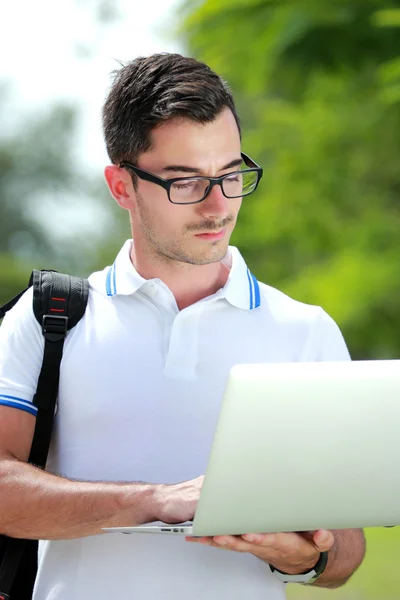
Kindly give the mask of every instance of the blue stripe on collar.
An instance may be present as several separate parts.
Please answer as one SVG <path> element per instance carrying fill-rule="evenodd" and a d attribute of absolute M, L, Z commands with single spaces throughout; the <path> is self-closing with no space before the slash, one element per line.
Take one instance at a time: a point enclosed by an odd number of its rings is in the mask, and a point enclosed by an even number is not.
<path fill-rule="evenodd" d="M 114 294 L 116 294 L 116 266 L 114 261 L 113 266 L 113 284 Z"/>
<path fill-rule="evenodd" d="M 251 276 L 254 284 L 255 301 L 255 305 L 254 308 L 258 308 L 260 306 L 261 302 L 260 295 L 260 291 L 259 284 L 256 278 L 253 274 L 250 273 Z"/>
<path fill-rule="evenodd" d="M 255 276 L 247 268 L 247 273 L 249 285 L 250 304 L 249 308 L 251 310 L 260 306 L 261 302 L 260 295 L 260 291 L 259 284 Z M 116 267 L 115 261 L 108 271 L 106 278 L 106 290 L 107 296 L 113 296 L 117 294 L 116 287 Z"/>
<path fill-rule="evenodd" d="M 247 273 L 249 284 L 250 302 L 250 310 L 254 309 L 253 308 L 253 284 L 251 274 L 249 270 L 250 269 L 247 269 Z"/>
<path fill-rule="evenodd" d="M 107 273 L 106 282 L 106 290 L 107 296 L 112 296 L 111 289 L 111 272 L 112 266 Z"/>
<path fill-rule="evenodd" d="M 106 290 L 107 296 L 112 296 L 116 294 L 116 274 L 115 263 L 113 263 L 108 272 L 106 278 Z"/>
<path fill-rule="evenodd" d="M 249 284 L 250 304 L 250 310 L 254 309 L 259 307 L 261 302 L 260 299 L 260 293 L 259 284 L 257 280 L 253 274 L 248 269 L 247 272 Z"/>

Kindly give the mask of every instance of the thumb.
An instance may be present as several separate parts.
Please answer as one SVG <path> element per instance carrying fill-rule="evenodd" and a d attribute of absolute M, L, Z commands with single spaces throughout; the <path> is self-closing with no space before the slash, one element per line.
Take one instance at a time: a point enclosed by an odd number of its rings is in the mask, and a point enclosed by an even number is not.
<path fill-rule="evenodd" d="M 313 537 L 313 542 L 317 550 L 321 552 L 327 551 L 333 546 L 334 542 L 334 536 L 332 532 L 324 529 L 321 529 L 314 532 Z"/>

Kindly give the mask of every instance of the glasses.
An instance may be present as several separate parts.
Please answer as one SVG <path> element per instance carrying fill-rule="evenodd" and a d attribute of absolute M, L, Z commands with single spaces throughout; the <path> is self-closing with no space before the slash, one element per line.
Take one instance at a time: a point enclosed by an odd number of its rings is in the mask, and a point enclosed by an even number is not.
<path fill-rule="evenodd" d="M 164 179 L 142 169 L 126 161 L 121 162 L 119 167 L 128 169 L 135 173 L 139 178 L 156 184 L 164 188 L 167 192 L 169 201 L 174 204 L 193 204 L 201 202 L 207 197 L 215 185 L 219 185 L 225 197 L 230 198 L 238 198 L 250 195 L 256 190 L 263 173 L 263 169 L 253 161 L 250 157 L 241 152 L 242 159 L 246 166 L 250 168 L 228 173 L 220 177 L 203 177 L 201 176 Z"/>

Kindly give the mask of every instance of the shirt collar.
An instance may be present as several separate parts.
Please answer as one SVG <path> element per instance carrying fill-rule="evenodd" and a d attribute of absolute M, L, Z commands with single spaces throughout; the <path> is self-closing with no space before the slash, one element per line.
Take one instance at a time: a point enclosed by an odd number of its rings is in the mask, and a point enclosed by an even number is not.
<path fill-rule="evenodd" d="M 227 282 L 221 291 L 223 297 L 234 306 L 247 310 L 251 310 L 260 306 L 261 301 L 259 284 L 255 276 L 251 273 L 239 251 L 236 247 L 230 245 L 227 257 L 231 263 L 231 267 Z"/>
<path fill-rule="evenodd" d="M 95 273 L 89 277 L 90 285 L 109 296 L 120 295 L 130 295 L 135 293 L 148 282 L 137 272 L 132 263 L 130 257 L 132 245 L 132 240 L 127 240 L 118 254 L 113 264 L 105 269 L 100 273 Z M 226 284 L 217 294 L 219 298 L 224 298 L 234 306 L 246 310 L 251 310 L 260 306 L 260 291 L 258 282 L 249 270 L 238 249 L 230 245 L 224 262 L 230 266 L 230 272 Z"/>

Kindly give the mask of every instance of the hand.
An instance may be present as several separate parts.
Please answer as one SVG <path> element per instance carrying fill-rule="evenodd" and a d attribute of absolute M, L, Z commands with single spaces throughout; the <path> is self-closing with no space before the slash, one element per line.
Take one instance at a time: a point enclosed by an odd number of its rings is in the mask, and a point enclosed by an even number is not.
<path fill-rule="evenodd" d="M 168 485 L 162 485 L 158 486 L 157 495 L 158 510 L 156 519 L 171 524 L 184 522 L 193 519 L 197 505 L 200 493 L 203 482 L 204 476 L 178 484 Z"/>
<path fill-rule="evenodd" d="M 319 558 L 319 554 L 332 548 L 335 540 L 332 532 L 325 530 L 318 530 L 313 532 L 289 533 L 247 534 L 240 536 L 222 536 L 193 538 L 187 536 L 186 541 L 193 543 L 199 543 L 223 549 L 251 553 L 284 573 L 297 574 L 313 569 Z"/>

